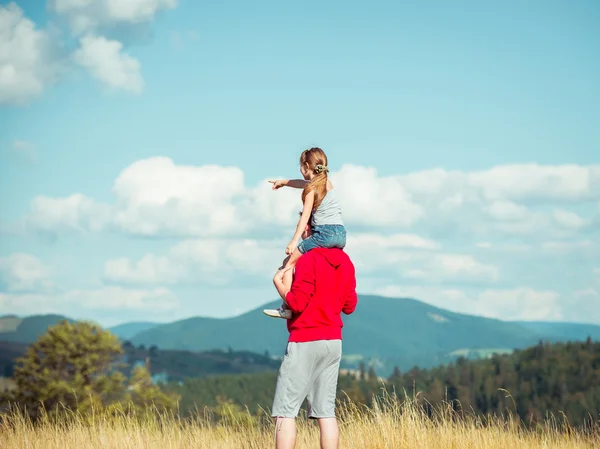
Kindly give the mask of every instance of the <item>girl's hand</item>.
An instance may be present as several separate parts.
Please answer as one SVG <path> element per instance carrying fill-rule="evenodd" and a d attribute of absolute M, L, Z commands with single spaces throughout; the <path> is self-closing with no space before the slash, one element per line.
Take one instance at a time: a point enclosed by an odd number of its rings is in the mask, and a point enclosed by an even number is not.
<path fill-rule="evenodd" d="M 279 269 L 274 276 L 273 281 L 276 282 L 282 282 L 283 280 L 284 275 L 287 270 L 285 269 Z"/>
<path fill-rule="evenodd" d="M 296 248 L 296 246 L 295 242 L 290 242 L 286 248 L 285 252 L 286 252 L 287 255 L 292 255 L 292 254 Z"/>
<path fill-rule="evenodd" d="M 269 180 L 268 182 L 273 184 L 272 189 L 272 190 L 276 190 L 284 186 L 285 186 L 285 181 L 281 180 Z"/>

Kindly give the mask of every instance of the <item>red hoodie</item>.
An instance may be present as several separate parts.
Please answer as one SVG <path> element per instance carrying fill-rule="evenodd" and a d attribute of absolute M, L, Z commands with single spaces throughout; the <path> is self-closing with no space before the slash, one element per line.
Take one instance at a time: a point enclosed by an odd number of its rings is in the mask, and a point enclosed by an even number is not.
<path fill-rule="evenodd" d="M 341 313 L 350 314 L 355 310 L 357 302 L 355 268 L 347 254 L 341 249 L 316 248 L 307 252 L 300 257 L 295 267 L 294 278 L 291 289 L 286 296 L 285 301 L 293 313 L 293 317 L 287 321 L 290 342 L 304 342 L 320 340 L 330 340 L 341 339 L 343 323 L 341 317 Z"/>

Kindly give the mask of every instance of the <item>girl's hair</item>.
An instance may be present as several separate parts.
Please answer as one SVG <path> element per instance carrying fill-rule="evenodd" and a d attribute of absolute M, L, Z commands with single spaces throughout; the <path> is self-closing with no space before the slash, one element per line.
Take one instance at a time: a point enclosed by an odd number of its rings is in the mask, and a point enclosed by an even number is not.
<path fill-rule="evenodd" d="M 302 194 L 302 200 L 304 204 L 306 196 L 309 192 L 313 191 L 315 196 L 313 210 L 315 210 L 319 207 L 327 192 L 327 184 L 328 178 L 327 173 L 329 170 L 327 166 L 327 158 L 323 150 L 317 147 L 314 147 L 307 150 L 303 151 L 300 157 L 300 161 L 301 167 L 308 163 L 308 169 L 312 171 L 315 175 L 309 183 L 305 187 Z"/>

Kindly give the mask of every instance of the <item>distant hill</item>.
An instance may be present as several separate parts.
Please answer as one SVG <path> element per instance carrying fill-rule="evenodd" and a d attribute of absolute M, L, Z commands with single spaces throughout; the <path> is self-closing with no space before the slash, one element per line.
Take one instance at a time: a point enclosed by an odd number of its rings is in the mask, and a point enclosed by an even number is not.
<path fill-rule="evenodd" d="M 360 295 L 357 311 L 349 316 L 344 316 L 344 368 L 356 368 L 363 361 L 374 365 L 383 376 L 389 374 L 395 365 L 404 371 L 416 365 L 425 368 L 449 362 L 461 357 L 473 359 L 489 357 L 492 353 L 508 353 L 517 348 L 524 348 L 535 344 L 540 340 L 555 342 L 574 340 L 584 341 L 588 336 L 595 340 L 600 340 L 600 325 L 546 322 L 510 322 L 451 312 L 413 299 Z M 197 352 L 218 349 L 240 351 L 262 354 L 266 352 L 279 356 L 283 354 L 288 336 L 284 320 L 269 318 L 262 313 L 262 308 L 279 306 L 280 301 L 275 301 L 236 317 L 223 319 L 194 317 L 166 324 L 147 322 L 125 323 L 108 329 L 124 340 L 129 340 L 136 346 L 157 346 L 161 351 L 166 349 Z M 50 326 L 66 318 L 57 314 L 22 318 L 11 316 L 0 317 L 0 341 L 32 342 Z"/>
<path fill-rule="evenodd" d="M 147 322 L 128 322 L 119 325 L 108 328 L 109 331 L 120 338 L 122 340 L 128 340 L 135 336 L 135 335 L 139 333 L 153 328 L 161 323 Z"/>
<path fill-rule="evenodd" d="M 283 320 L 269 318 L 258 309 L 237 317 L 223 319 L 196 317 L 161 325 L 138 334 L 130 340 L 136 345 L 143 344 L 147 346 L 155 345 L 162 349 L 207 350 L 220 348 L 225 349 L 245 350 L 262 353 L 266 351 L 275 354 L 283 354 L 288 336 Z M 275 306 L 274 302 L 269 306 Z"/>
<path fill-rule="evenodd" d="M 14 315 L 6 315 L 0 317 L 0 341 L 8 341 L 26 343 L 31 343 L 35 341 L 37 337 L 47 332 L 48 328 L 54 326 L 63 320 L 74 321 L 67 316 L 49 314 L 51 315 L 34 315 L 22 318 Z M 135 335 L 158 325 L 160 323 L 146 322 L 129 322 L 108 328 L 110 332 L 116 335 L 122 340 L 127 340 L 131 338 Z"/>
<path fill-rule="evenodd" d="M 8 315 L 0 317 L 0 341 L 10 342 L 31 343 L 35 341 L 37 337 L 46 333 L 48 329 L 63 320 L 75 321 L 61 315 L 47 314 L 49 315 L 35 315 L 22 318 L 12 315 Z"/>
<path fill-rule="evenodd" d="M 551 322 L 529 322 L 519 321 L 514 323 L 545 336 L 545 339 L 553 342 L 564 341 L 583 341 L 590 337 L 595 341 L 600 341 L 600 325 L 577 323 Z"/>
<path fill-rule="evenodd" d="M 450 361 L 459 356 L 453 352 L 459 350 L 487 350 L 491 348 L 503 351 L 530 346 L 540 339 L 541 333 L 514 323 L 450 312 L 413 299 L 361 295 L 356 313 L 343 318 L 346 324 L 343 331 L 344 351 L 347 361 L 355 354 L 380 361 L 382 372 L 388 372 L 394 364 L 405 370 L 415 365 L 427 367 Z M 274 302 L 234 318 L 220 319 L 197 317 L 158 326 L 139 333 L 131 341 L 135 344 L 154 345 L 166 349 L 206 350 L 216 348 L 229 348 L 262 353 L 266 350 L 273 354 L 282 354 L 287 340 L 287 331 L 283 320 L 268 318 L 261 312 L 264 307 L 276 306 L 279 302 Z"/>
<path fill-rule="evenodd" d="M 216 350 L 201 352 L 195 352 L 179 350 L 161 350 L 156 348 L 136 347 L 129 344 L 124 344 L 123 366 L 122 371 L 127 375 L 131 374 L 132 367 L 149 362 L 150 370 L 155 381 L 179 381 L 193 377 L 203 377 L 211 375 L 236 374 L 246 374 L 270 371 L 279 369 L 280 361 L 266 354 L 257 354 L 244 351 L 228 351 Z M 26 352 L 28 345 L 23 343 L 13 342 L 0 342 L 0 376 L 8 377 L 12 376 L 16 359 Z"/>

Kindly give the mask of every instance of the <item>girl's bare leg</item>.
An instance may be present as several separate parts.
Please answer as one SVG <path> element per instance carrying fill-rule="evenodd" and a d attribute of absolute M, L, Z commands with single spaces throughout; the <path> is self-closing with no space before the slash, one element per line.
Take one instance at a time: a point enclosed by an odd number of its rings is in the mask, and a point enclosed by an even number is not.
<path fill-rule="evenodd" d="M 290 290 L 292 285 L 293 279 L 293 269 L 288 269 L 290 270 L 285 271 L 283 278 L 283 283 L 285 287 L 289 290 Z"/>
<path fill-rule="evenodd" d="M 284 259 L 281 269 L 285 270 L 283 281 L 284 285 L 290 290 L 293 279 L 293 269 L 298 259 L 301 257 L 302 253 L 296 248 L 292 254 Z M 287 306 L 284 300 L 282 304 L 282 309 L 287 309 Z"/>
<path fill-rule="evenodd" d="M 280 270 L 285 269 L 291 257 L 292 256 L 287 256 L 283 261 L 280 267 L 279 268 Z"/>
<path fill-rule="evenodd" d="M 288 270 L 293 268 L 298 260 L 302 255 L 302 254 L 298 248 L 296 248 L 293 253 L 284 260 L 283 267 L 284 269 Z"/>

